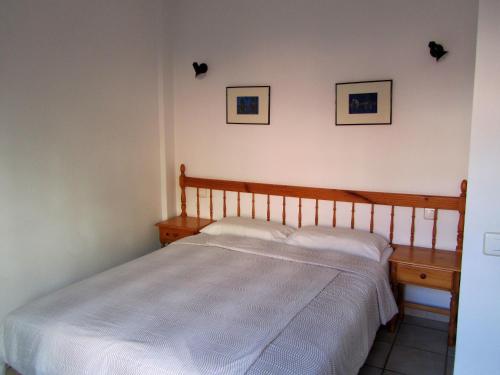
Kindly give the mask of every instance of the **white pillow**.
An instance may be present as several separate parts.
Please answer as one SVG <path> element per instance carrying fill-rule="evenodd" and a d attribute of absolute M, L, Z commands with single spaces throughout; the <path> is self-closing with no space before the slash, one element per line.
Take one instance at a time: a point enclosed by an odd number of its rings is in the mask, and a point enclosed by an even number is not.
<path fill-rule="evenodd" d="M 315 226 L 311 226 L 301 228 L 287 238 L 286 243 L 292 245 L 321 250 L 334 250 L 368 258 L 380 262 L 384 251 L 389 245 L 387 240 L 380 235 L 364 231 L 347 228 L 338 228 Z"/>
<path fill-rule="evenodd" d="M 212 235 L 221 235 L 225 234 L 256 238 L 266 240 L 281 242 L 285 241 L 287 237 L 295 231 L 295 229 L 287 226 L 272 222 L 268 222 L 263 220 L 238 217 L 226 217 L 201 229 L 201 232 Z"/>
<path fill-rule="evenodd" d="M 393 249 L 389 244 L 384 250 L 382 253 L 380 263 L 385 264 L 387 264 L 390 257 L 393 253 Z"/>

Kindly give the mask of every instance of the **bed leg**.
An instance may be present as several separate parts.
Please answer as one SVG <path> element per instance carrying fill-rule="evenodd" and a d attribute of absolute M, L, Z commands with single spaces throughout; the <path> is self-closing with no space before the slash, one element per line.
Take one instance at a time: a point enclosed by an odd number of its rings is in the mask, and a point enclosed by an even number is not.
<path fill-rule="evenodd" d="M 393 333 L 396 331 L 397 325 L 399 318 L 398 314 L 396 314 L 388 323 L 387 325 L 389 332 Z"/>

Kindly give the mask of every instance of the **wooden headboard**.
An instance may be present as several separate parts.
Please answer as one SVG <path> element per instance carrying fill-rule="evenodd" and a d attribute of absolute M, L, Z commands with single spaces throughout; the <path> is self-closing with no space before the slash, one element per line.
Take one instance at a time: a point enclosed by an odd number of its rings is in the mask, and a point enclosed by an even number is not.
<path fill-rule="evenodd" d="M 318 201 L 332 201 L 332 226 L 336 227 L 337 217 L 337 202 L 344 202 L 351 203 L 351 213 L 350 224 L 351 228 L 355 229 L 355 216 L 356 204 L 371 204 L 370 217 L 370 233 L 374 230 L 375 205 L 390 206 L 389 241 L 393 244 L 395 207 L 412 207 L 410 236 L 409 243 L 413 247 L 415 239 L 415 212 L 417 208 L 429 208 L 434 209 L 432 236 L 432 249 L 436 249 L 437 223 L 439 210 L 458 211 L 456 250 L 461 252 L 463 247 L 464 220 L 466 203 L 467 181 L 463 180 L 460 187 L 460 196 L 443 196 L 378 192 L 358 191 L 284 185 L 189 177 L 185 174 L 186 169 L 183 163 L 180 168 L 180 175 L 179 182 L 181 190 L 181 216 L 187 217 L 186 200 L 186 188 L 196 188 L 196 216 L 200 218 L 200 189 L 209 189 L 209 205 L 210 219 L 213 219 L 213 190 L 223 191 L 222 209 L 223 217 L 227 216 L 226 192 L 237 192 L 237 216 L 241 216 L 240 193 L 250 193 L 252 198 L 252 218 L 255 218 L 255 194 L 267 196 L 267 220 L 270 220 L 271 213 L 270 196 L 277 196 L 282 197 L 282 206 L 281 211 L 282 223 L 286 225 L 286 207 L 287 197 L 298 198 L 298 226 L 302 226 L 302 199 L 315 200 L 315 224 L 318 225 Z"/>

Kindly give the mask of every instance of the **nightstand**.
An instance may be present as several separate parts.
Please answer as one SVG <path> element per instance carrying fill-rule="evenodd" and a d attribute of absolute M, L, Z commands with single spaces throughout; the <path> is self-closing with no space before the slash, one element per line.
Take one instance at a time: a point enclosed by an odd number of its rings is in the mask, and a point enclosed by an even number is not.
<path fill-rule="evenodd" d="M 461 252 L 438 250 L 434 250 L 427 248 L 406 246 L 393 244 L 394 252 L 389 260 L 391 267 L 391 282 L 398 305 L 399 309 L 399 318 L 403 317 L 405 305 L 408 307 L 449 315 L 448 345 L 455 346 L 458 304 L 461 267 Z M 412 303 L 404 301 L 404 286 L 407 284 L 415 285 L 435 289 L 447 291 L 451 293 L 450 307 L 449 310 Z"/>
<path fill-rule="evenodd" d="M 169 243 L 173 242 L 182 238 L 199 233 L 201 229 L 215 221 L 211 220 L 193 217 L 186 217 L 179 216 L 160 222 L 156 224 L 159 230 L 160 243 L 164 246 Z"/>

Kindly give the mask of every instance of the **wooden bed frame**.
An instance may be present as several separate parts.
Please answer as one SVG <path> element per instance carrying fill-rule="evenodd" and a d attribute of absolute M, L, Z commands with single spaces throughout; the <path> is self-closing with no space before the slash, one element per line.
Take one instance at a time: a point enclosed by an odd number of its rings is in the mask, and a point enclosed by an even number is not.
<path fill-rule="evenodd" d="M 386 206 L 390 207 L 389 240 L 394 252 L 389 260 L 391 285 L 400 311 L 390 323 L 391 331 L 395 328 L 397 320 L 403 316 L 406 307 L 442 314 L 449 315 L 448 345 L 455 345 L 461 266 L 461 258 L 463 247 L 464 219 L 466 206 L 467 180 L 461 182 L 459 196 L 444 196 L 346 190 L 271 184 L 190 177 L 186 176 L 186 167 L 182 164 L 180 168 L 181 208 L 181 220 L 187 221 L 186 188 L 196 188 L 196 217 L 190 219 L 200 222 L 200 216 L 200 189 L 209 189 L 209 210 L 210 220 L 204 220 L 209 223 L 214 220 L 214 207 L 213 190 L 222 191 L 222 216 L 227 217 L 227 201 L 226 192 L 236 192 L 237 201 L 236 214 L 241 215 L 240 193 L 251 193 L 251 217 L 255 219 L 255 194 L 267 196 L 267 221 L 270 221 L 271 213 L 270 196 L 282 197 L 282 206 L 281 210 L 282 224 L 285 225 L 287 220 L 287 197 L 298 199 L 298 227 L 302 226 L 302 199 L 315 200 L 314 223 L 318 225 L 319 201 L 332 201 L 332 211 L 331 224 L 334 228 L 337 224 L 337 202 L 351 203 L 350 228 L 355 229 L 355 213 L 357 204 L 371 205 L 369 231 L 374 233 L 375 206 Z M 404 301 L 405 284 L 421 286 L 450 292 L 451 296 L 449 309 L 445 309 Z M 437 228 L 439 210 L 458 211 L 458 219 L 456 241 L 456 252 L 436 249 Z M 434 208 L 431 244 L 431 248 L 415 246 L 415 218 L 417 209 Z M 409 238 L 405 243 L 394 244 L 395 207 L 411 207 L 411 223 Z"/>
<path fill-rule="evenodd" d="M 190 177 L 186 175 L 186 169 L 183 163 L 180 168 L 180 175 L 179 182 L 181 190 L 181 217 L 187 217 L 186 200 L 186 188 L 196 188 L 196 217 L 200 219 L 200 189 L 209 189 L 209 205 L 210 219 L 213 220 L 213 190 L 223 191 L 223 217 L 227 216 L 226 192 L 237 192 L 237 216 L 241 215 L 240 193 L 249 193 L 252 197 L 252 218 L 255 218 L 255 194 L 267 195 L 267 221 L 270 221 L 270 196 L 282 196 L 282 224 L 286 225 L 286 197 L 298 198 L 298 226 L 302 226 L 302 199 L 310 199 L 315 201 L 315 224 L 318 225 L 318 201 L 332 201 L 332 227 L 337 226 L 337 202 L 344 202 L 351 203 L 351 217 L 350 224 L 351 228 L 355 229 L 355 216 L 356 204 L 371 204 L 370 219 L 370 232 L 374 231 L 374 214 L 376 205 L 390 206 L 389 242 L 393 244 L 394 234 L 394 225 L 395 207 L 412 207 L 410 237 L 408 243 L 413 247 L 415 239 L 415 213 L 417 208 L 429 208 L 434 209 L 432 236 L 432 250 L 436 249 L 437 224 L 439 210 L 458 211 L 459 215 L 457 228 L 456 251 L 461 252 L 463 248 L 463 240 L 467 185 L 467 181 L 463 180 L 460 187 L 461 191 L 460 196 L 443 196 L 381 192 L 358 191 L 271 184 Z"/>

